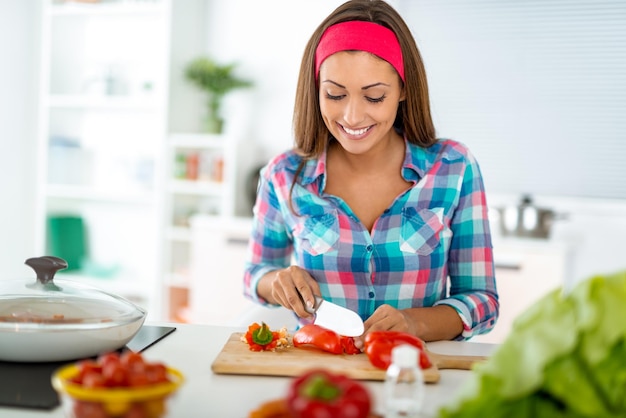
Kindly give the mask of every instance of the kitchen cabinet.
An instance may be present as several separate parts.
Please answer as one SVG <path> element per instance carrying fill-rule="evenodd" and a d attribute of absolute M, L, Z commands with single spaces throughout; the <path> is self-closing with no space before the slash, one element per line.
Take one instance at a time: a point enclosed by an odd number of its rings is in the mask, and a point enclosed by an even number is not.
<path fill-rule="evenodd" d="M 201 214 L 215 221 L 215 225 L 227 224 L 235 213 L 236 179 L 237 138 L 224 134 L 182 133 L 172 133 L 168 139 L 167 166 L 165 217 L 165 247 L 164 251 L 165 293 L 169 301 L 166 305 L 167 312 L 166 316 L 173 320 L 188 321 L 191 251 L 192 234 L 189 220 L 194 216 Z"/>
<path fill-rule="evenodd" d="M 225 219 L 220 219 L 213 216 L 197 215 L 190 218 L 191 234 L 190 279 L 189 318 L 195 323 L 220 325 L 241 323 L 241 318 L 249 311 L 259 306 L 243 296 L 243 283 L 244 265 L 252 222 L 250 218 L 240 217 Z"/>
<path fill-rule="evenodd" d="M 168 132 L 174 126 L 178 129 L 193 129 L 192 123 L 180 122 L 185 105 L 196 105 L 193 101 L 186 103 L 180 68 L 193 56 L 201 52 L 203 1 L 174 2 L 170 0 L 133 1 L 119 0 L 85 3 L 45 0 L 42 10 L 41 62 L 39 104 L 36 246 L 39 252 L 71 259 L 70 268 L 61 275 L 96 286 L 128 298 L 148 309 L 148 318 L 162 319 L 162 264 L 164 176 Z M 193 116 L 193 109 L 186 114 Z"/>
<path fill-rule="evenodd" d="M 567 288 L 567 281 L 571 276 L 570 267 L 572 263 L 573 247 L 570 243 L 556 240 L 505 238 L 494 239 L 494 254 L 497 286 L 500 300 L 500 316 L 494 328 L 487 334 L 473 337 L 471 341 L 490 343 L 501 343 L 507 336 L 516 317 L 520 315 L 535 302 L 549 292 L 558 288 Z"/>

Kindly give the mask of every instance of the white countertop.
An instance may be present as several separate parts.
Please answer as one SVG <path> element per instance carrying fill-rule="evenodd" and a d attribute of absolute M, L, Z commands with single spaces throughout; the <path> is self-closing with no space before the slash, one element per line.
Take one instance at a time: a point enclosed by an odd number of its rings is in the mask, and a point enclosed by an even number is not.
<path fill-rule="evenodd" d="M 205 418 L 209 417 L 224 418 L 246 418 L 249 412 L 265 401 L 282 397 L 285 393 L 291 378 L 285 377 L 266 377 L 214 374 L 211 370 L 212 363 L 232 333 L 245 330 L 236 328 L 202 325 L 174 324 L 153 323 L 149 325 L 169 325 L 178 328 L 174 332 L 144 352 L 144 357 L 150 360 L 163 362 L 182 371 L 186 377 L 186 381 L 175 398 L 168 418 Z M 425 416 L 434 416 L 441 405 L 447 403 L 469 376 L 471 372 L 455 370 L 442 370 L 440 382 L 426 385 Z M 430 351 L 446 354 L 479 355 L 489 355 L 497 346 L 489 344 L 466 342 L 439 342 L 428 344 Z M 0 407 L 0 418 L 63 418 L 63 413 L 60 407 L 50 411 L 30 409 Z M 383 387 L 382 382 L 365 382 L 374 397 L 375 412 L 382 414 L 383 399 L 382 395 Z"/>

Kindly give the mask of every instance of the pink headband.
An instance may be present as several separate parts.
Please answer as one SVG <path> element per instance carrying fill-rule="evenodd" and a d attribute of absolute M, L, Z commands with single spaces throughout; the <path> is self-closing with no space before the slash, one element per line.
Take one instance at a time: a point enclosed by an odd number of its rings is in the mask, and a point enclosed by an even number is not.
<path fill-rule="evenodd" d="M 398 40 L 393 31 L 376 23 L 365 21 L 347 21 L 330 26 L 323 34 L 316 50 L 315 62 L 316 80 L 319 76 L 320 67 L 324 60 L 333 54 L 341 51 L 354 50 L 369 52 L 383 59 L 391 64 L 396 70 L 404 82 L 404 69 L 402 53 Z"/>

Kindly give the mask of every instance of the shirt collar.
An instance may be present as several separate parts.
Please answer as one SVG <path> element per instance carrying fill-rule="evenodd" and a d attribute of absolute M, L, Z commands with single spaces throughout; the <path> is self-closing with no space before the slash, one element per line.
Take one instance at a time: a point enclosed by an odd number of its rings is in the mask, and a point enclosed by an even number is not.
<path fill-rule="evenodd" d="M 307 160 L 304 167 L 302 171 L 302 185 L 308 185 L 312 183 L 321 176 L 323 183 L 320 188 L 321 191 L 325 185 L 326 160 L 327 154 L 327 148 L 325 148 L 321 155 L 317 159 L 313 159 Z"/>

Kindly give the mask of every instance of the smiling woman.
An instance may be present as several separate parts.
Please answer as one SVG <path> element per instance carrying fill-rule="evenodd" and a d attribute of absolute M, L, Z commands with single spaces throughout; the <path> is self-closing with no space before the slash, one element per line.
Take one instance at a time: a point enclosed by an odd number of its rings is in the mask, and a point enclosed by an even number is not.
<path fill-rule="evenodd" d="M 338 7 L 318 26 L 305 47 L 297 87 L 294 111 L 294 148 L 276 156 L 261 171 L 244 282 L 246 296 L 261 304 L 280 305 L 296 313 L 302 326 L 311 320 L 308 310 L 316 295 L 356 312 L 364 321 L 364 333 L 354 339 L 360 349 L 366 334 L 379 330 L 404 331 L 426 340 L 462 339 L 490 331 L 499 316 L 487 208 L 480 168 L 469 150 L 457 141 L 437 138 L 431 116 L 425 69 L 413 37 L 399 13 L 383 0 L 351 0 Z"/>

